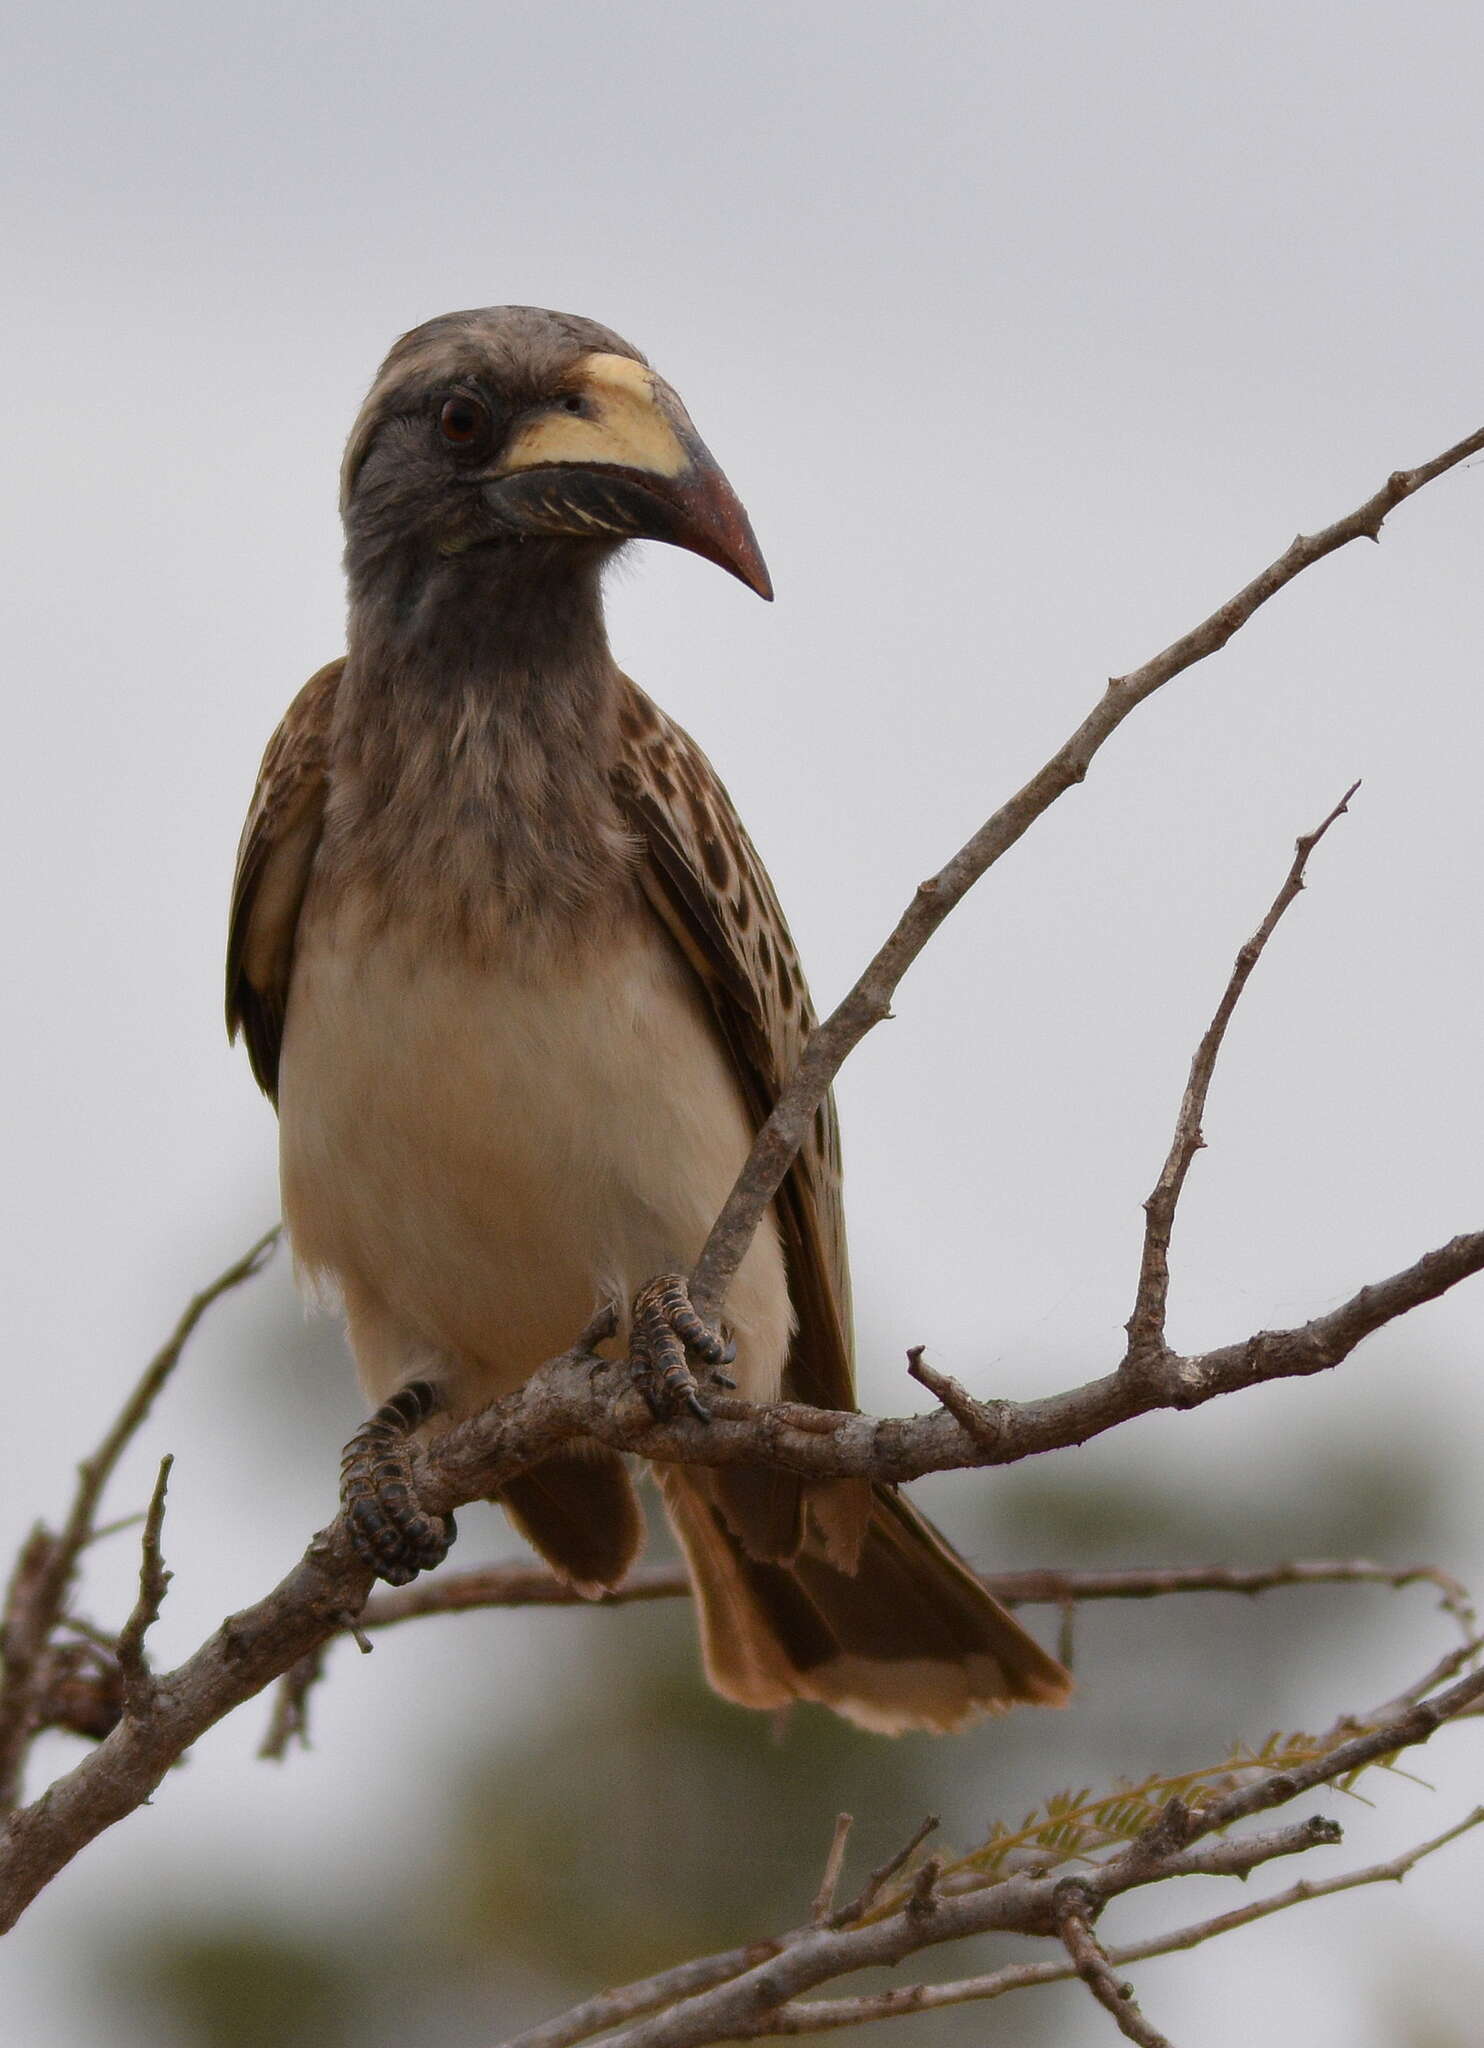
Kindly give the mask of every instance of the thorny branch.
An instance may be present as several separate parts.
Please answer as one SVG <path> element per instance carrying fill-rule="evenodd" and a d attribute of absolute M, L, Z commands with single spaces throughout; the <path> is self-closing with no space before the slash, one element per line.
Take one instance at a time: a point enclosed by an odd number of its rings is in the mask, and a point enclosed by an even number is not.
<path fill-rule="evenodd" d="M 424 1504 L 437 1513 L 488 1495 L 577 1437 L 664 1461 L 765 1464 L 817 1477 L 862 1475 L 897 1483 L 937 1470 L 990 1467 L 1081 1442 L 1158 1408 L 1193 1408 L 1226 1393 L 1338 1366 L 1365 1337 L 1484 1267 L 1484 1232 L 1461 1235 L 1302 1325 L 1182 1357 L 1163 1344 L 1163 1276 L 1142 1274 L 1135 1320 L 1144 1343 L 1100 1379 L 1035 1402 L 980 1401 L 915 1355 L 912 1371 L 940 1402 L 933 1415 L 889 1419 L 719 1398 L 712 1421 L 657 1422 L 621 1373 L 580 1342 L 512 1394 L 426 1450 L 417 1469 Z M 271 1235 L 193 1302 L 81 1477 L 62 1535 L 36 1529 L 23 1550 L 4 1610 L 5 1683 L 0 1689 L 0 1791 L 14 1805 L 25 1750 L 67 1665 L 54 1640 L 61 1627 L 122 1674 L 124 1709 L 101 1744 L 30 1806 L 12 1813 L 0 1842 L 0 1929 L 10 1926 L 51 1877 L 102 1831 L 149 1797 L 175 1761 L 215 1722 L 293 1666 L 308 1680 L 321 1647 L 363 1608 L 371 1584 L 337 1520 L 271 1594 L 226 1622 L 176 1671 L 149 1676 L 142 1641 L 164 1591 L 159 1545 L 164 1475 L 146 1524 L 140 1602 L 118 1641 L 69 1621 L 66 1602 L 105 1484 L 208 1304 L 259 1267 Z M 1397 472 L 1355 512 L 1290 547 L 1207 620 L 1107 690 L 1070 739 L 917 894 L 859 983 L 812 1037 L 717 1221 L 693 1278 L 696 1306 L 712 1315 L 844 1058 L 887 1010 L 900 978 L 966 890 L 1072 785 L 1128 714 L 1174 676 L 1218 650 L 1260 607 L 1305 569 L 1356 538 L 1375 537 L 1395 505 L 1484 446 L 1484 429 L 1417 469 Z M 659 2015 L 611 2036 L 610 2048 L 675 2048 L 762 2033 L 813 2030 L 797 1997 L 827 1979 L 972 1933 L 1009 1929 L 1055 1937 L 1069 1916 L 1055 1905 L 1056 1878 L 1022 1871 L 968 1887 L 931 1858 L 894 1894 L 886 1873 L 853 1904 L 780 1939 L 700 1960 L 582 2008 L 602 2028 L 648 2011 Z M 1195 1811 L 1173 1800 L 1158 1823 L 1078 1878 L 1087 1929 L 1110 1900 L 1149 1883 L 1190 1874 L 1244 1874 L 1267 1861 L 1338 1839 L 1331 1822 L 1315 1820 L 1253 1836 L 1213 1839 L 1229 1826 L 1418 1742 L 1484 1699 L 1484 1674 L 1472 1671 L 1438 1694 L 1438 1673 L 1410 1687 L 1368 1726 L 1309 1759 L 1252 1776 Z M 1208 1072 L 1198 1058 L 1176 1138 L 1174 1186 L 1156 1229 L 1165 1231 L 1195 1144 Z M 558 2048 L 593 2031 L 574 2014 L 522 2038 L 520 2048 Z M 378 1594 L 368 1626 L 431 1610 Z M 1140 1594 L 1177 1589 L 1173 1574 L 1144 1574 Z M 1358 1564 L 1334 1575 L 1364 1578 L 1373 1569 Z M 1300 1566 L 1270 1584 L 1304 1582 Z M 1468 1651 L 1443 1660 L 1456 1673 Z M 1290 885 L 1302 881 L 1303 846 Z"/>

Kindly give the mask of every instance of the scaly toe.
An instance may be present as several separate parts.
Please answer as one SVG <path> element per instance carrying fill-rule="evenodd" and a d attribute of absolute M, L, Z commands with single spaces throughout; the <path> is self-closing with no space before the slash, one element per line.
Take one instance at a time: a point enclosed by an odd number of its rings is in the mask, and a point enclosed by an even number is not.
<path fill-rule="evenodd" d="M 346 1447 L 341 1466 L 341 1499 L 352 1544 L 363 1563 L 388 1584 L 405 1585 L 443 1560 L 457 1533 L 453 1517 L 432 1515 L 422 1508 L 413 1482 L 410 1432 L 438 1406 L 436 1392 L 420 1381 L 402 1390 L 367 1422 Z"/>
<path fill-rule="evenodd" d="M 701 1397 L 699 1385 L 686 1357 L 689 1350 L 715 1369 L 735 1360 L 735 1345 L 703 1321 L 691 1303 L 686 1281 L 680 1275 L 664 1275 L 649 1283 L 636 1298 L 632 1314 L 631 1367 L 637 1385 L 657 1419 L 667 1420 L 685 1410 L 704 1423 L 711 1420 L 711 1412 Z M 718 1371 L 712 1375 L 724 1388 L 736 1385 L 729 1376 Z"/>

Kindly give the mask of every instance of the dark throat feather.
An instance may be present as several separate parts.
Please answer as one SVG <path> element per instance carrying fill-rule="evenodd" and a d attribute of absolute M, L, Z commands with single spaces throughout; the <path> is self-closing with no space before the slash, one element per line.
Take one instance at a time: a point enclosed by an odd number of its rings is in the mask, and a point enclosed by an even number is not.
<path fill-rule="evenodd" d="M 329 788 L 317 887 L 370 893 L 388 918 L 412 917 L 468 947 L 558 942 L 607 927 L 631 897 L 636 848 L 609 788 L 623 685 L 606 642 L 599 588 L 600 563 L 529 547 L 510 553 L 483 548 L 435 565 L 409 602 L 402 586 L 362 588 L 352 599 L 347 667 L 337 697 L 329 745 Z"/>

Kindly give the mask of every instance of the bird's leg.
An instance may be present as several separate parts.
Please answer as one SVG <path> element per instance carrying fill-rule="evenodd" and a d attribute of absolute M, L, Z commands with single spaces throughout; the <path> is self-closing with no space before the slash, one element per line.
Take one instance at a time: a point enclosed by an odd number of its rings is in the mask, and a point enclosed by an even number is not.
<path fill-rule="evenodd" d="M 636 1383 L 658 1420 L 673 1418 L 683 1407 L 703 1422 L 710 1420 L 710 1412 L 701 1399 L 697 1380 L 687 1361 L 689 1351 L 714 1368 L 712 1378 L 725 1388 L 736 1384 L 720 1369 L 736 1357 L 735 1345 L 701 1319 L 691 1303 L 687 1279 L 675 1273 L 654 1278 L 635 1298 L 631 1321 L 630 1366 Z"/>
<path fill-rule="evenodd" d="M 454 1517 L 430 1515 L 421 1507 L 412 1479 L 411 1439 L 414 1432 L 444 1405 L 439 1389 L 424 1379 L 406 1384 L 368 1419 L 347 1444 L 341 1462 L 340 1498 L 352 1541 L 361 1560 L 391 1585 L 404 1585 L 443 1560 L 456 1535 Z"/>

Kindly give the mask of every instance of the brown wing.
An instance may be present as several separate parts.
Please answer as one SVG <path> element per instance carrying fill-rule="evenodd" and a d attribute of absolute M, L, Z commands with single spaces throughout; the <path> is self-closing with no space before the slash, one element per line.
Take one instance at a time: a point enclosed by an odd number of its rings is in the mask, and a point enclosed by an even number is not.
<path fill-rule="evenodd" d="M 232 898 L 227 957 L 226 1015 L 230 1038 L 243 1033 L 255 1078 L 270 1097 L 276 1099 L 279 1058 L 298 918 L 322 828 L 329 732 L 335 694 L 344 666 L 343 657 L 320 670 L 301 690 L 267 746 L 239 848 Z"/>
<path fill-rule="evenodd" d="M 721 781 L 699 747 L 628 680 L 620 717 L 621 755 L 613 777 L 616 797 L 648 853 L 640 875 L 646 895 L 702 979 L 756 1124 L 761 1125 L 793 1071 L 815 1019 L 797 954 L 771 883 Z M 775 1204 L 782 1231 L 798 1328 L 785 1377 L 785 1391 L 793 1398 L 832 1408 L 854 1407 L 850 1289 L 843 1223 L 839 1138 L 833 1099 L 825 1102 Z"/>
<path fill-rule="evenodd" d="M 873 1730 L 950 1729 L 1023 1699 L 1061 1705 L 1071 1690 L 1067 1673 L 1002 1610 L 936 1530 L 890 1487 L 859 1480 L 812 1482 L 750 1468 L 664 1465 L 656 1473 L 698 1595 L 707 1674 L 721 1694 L 752 1707 L 775 1708 L 797 1698 L 819 1700 Z M 621 714 L 623 744 L 614 791 L 649 855 L 640 873 L 647 896 L 702 980 L 754 1116 L 760 1124 L 796 1063 L 814 1019 L 795 951 L 766 873 L 713 769 L 689 738 L 631 684 Z M 824 1107 L 776 1202 L 798 1324 L 784 1383 L 794 1397 L 834 1407 L 853 1406 L 849 1290 L 842 1223 L 839 1149 L 833 1102 Z"/>

